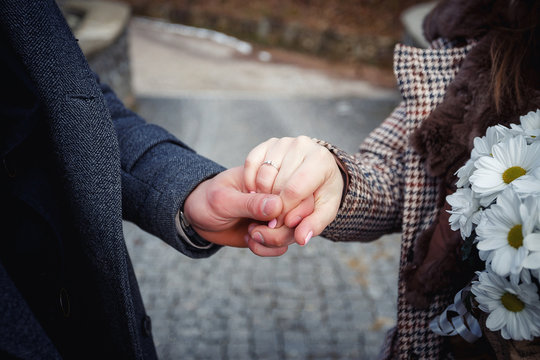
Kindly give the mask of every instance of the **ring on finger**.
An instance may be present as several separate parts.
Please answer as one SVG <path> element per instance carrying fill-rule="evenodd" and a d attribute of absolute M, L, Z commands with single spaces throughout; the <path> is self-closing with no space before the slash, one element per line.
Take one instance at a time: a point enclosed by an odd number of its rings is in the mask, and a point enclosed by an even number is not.
<path fill-rule="evenodd" d="M 265 160 L 261 165 L 261 166 L 265 165 L 269 165 L 273 167 L 277 170 L 279 171 L 279 167 L 272 162 L 272 160 Z"/>

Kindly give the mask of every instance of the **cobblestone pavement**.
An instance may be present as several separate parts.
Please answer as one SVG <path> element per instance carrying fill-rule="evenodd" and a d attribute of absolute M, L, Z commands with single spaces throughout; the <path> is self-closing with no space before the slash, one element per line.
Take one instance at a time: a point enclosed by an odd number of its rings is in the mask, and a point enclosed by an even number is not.
<path fill-rule="evenodd" d="M 281 258 L 261 258 L 244 249 L 225 248 L 209 259 L 195 260 L 182 256 L 160 240 L 125 222 L 126 237 L 147 310 L 153 321 L 153 332 L 160 359 L 373 359 L 376 355 L 386 332 L 395 322 L 399 236 L 390 235 L 372 243 L 334 243 L 320 237 L 313 239 L 305 248 L 294 246 Z M 364 83 L 338 79 L 288 64 L 262 63 L 251 57 L 241 57 L 223 46 L 182 36 L 158 23 L 138 19 L 132 22 L 130 35 L 135 89 L 139 113 L 152 122 L 162 125 L 201 153 L 227 166 L 240 165 L 250 148 L 269 137 L 304 134 L 328 140 L 348 151 L 354 151 L 360 140 L 383 119 L 398 101 L 396 92 L 372 88 Z"/>

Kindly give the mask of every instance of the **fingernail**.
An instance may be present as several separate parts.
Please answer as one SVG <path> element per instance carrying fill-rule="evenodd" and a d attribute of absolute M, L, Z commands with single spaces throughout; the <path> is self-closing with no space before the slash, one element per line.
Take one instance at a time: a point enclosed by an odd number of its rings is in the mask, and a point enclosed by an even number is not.
<path fill-rule="evenodd" d="M 255 232 L 257 233 L 253 234 L 253 239 L 261 244 L 264 244 L 264 239 L 261 233 L 259 232 Z"/>
<path fill-rule="evenodd" d="M 258 225 L 253 223 L 249 225 L 248 228 L 248 232 L 251 233 L 253 229 Z"/>
<path fill-rule="evenodd" d="M 268 198 L 268 197 L 264 199 L 262 205 L 262 212 L 264 216 L 268 216 L 272 209 L 272 203 L 276 201 L 275 200 L 274 198 Z"/>
<path fill-rule="evenodd" d="M 255 194 L 257 192 L 255 191 L 250 191 L 250 194 Z"/>
<path fill-rule="evenodd" d="M 304 247 L 305 246 L 306 246 L 312 237 L 313 235 L 313 231 L 310 231 L 307 235 L 305 239 Z"/>
<path fill-rule="evenodd" d="M 297 216 L 291 221 L 290 226 L 291 228 L 295 227 L 301 222 L 303 218 L 301 216 Z"/>
<path fill-rule="evenodd" d="M 276 227 L 277 223 L 277 219 L 274 218 L 274 219 L 269 222 L 268 225 L 269 228 L 274 229 Z"/>

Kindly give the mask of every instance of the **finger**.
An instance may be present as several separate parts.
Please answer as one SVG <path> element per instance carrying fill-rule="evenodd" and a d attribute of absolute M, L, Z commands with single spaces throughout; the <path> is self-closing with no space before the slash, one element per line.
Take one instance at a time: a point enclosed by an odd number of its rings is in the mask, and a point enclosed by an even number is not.
<path fill-rule="evenodd" d="M 298 206 L 302 201 L 318 191 L 323 186 L 329 181 L 333 187 L 335 182 L 339 181 L 343 182 L 341 175 L 333 157 L 329 151 L 320 146 L 320 150 L 310 156 L 306 157 L 302 163 L 297 169 L 287 182 L 280 194 L 283 201 L 283 213 L 287 213 Z"/>
<path fill-rule="evenodd" d="M 313 236 L 317 236 L 321 234 L 324 229 L 335 219 L 339 208 L 340 200 L 340 196 L 335 195 L 324 199 L 316 199 L 315 210 L 309 215 L 302 219 L 296 228 L 294 235 L 296 243 L 300 245 L 305 246 Z"/>
<path fill-rule="evenodd" d="M 298 136 L 300 137 L 290 139 L 288 143 L 287 152 L 283 156 L 282 164 L 279 173 L 276 177 L 274 184 L 274 193 L 278 193 L 283 189 L 284 185 L 296 170 L 304 161 L 306 157 L 312 156 L 313 151 L 317 150 L 321 147 L 306 136 Z"/>
<path fill-rule="evenodd" d="M 298 157 L 294 157 L 291 161 L 284 164 L 274 182 L 272 193 L 280 195 L 286 185 L 287 181 L 294 177 L 294 174 L 302 164 L 302 159 Z M 309 215 L 314 210 L 308 211 L 308 207 L 309 202 L 313 203 L 313 196 L 311 192 L 306 198 L 301 200 L 299 204 L 292 202 L 289 203 L 286 210 L 284 202 L 283 211 L 280 216 L 276 220 L 276 227 L 282 226 L 285 222 L 286 216 L 290 213 L 291 209 L 300 207 L 298 215 L 303 217 Z M 288 227 L 294 228 L 299 223 L 293 224 L 293 225 Z M 302 202 L 307 200 L 307 203 L 301 206 Z M 315 192 L 316 188 L 311 191 Z"/>
<path fill-rule="evenodd" d="M 226 219 L 248 218 L 263 221 L 268 221 L 278 217 L 282 210 L 282 202 L 280 197 L 276 195 L 251 193 L 244 193 L 235 189 L 227 188 L 218 188 L 210 196 L 209 201 L 215 213 L 220 217 Z"/>
<path fill-rule="evenodd" d="M 286 227 L 282 227 L 273 229 L 263 225 L 261 226 L 257 226 L 250 231 L 249 234 L 252 239 L 260 244 L 270 248 L 276 248 L 285 247 L 295 242 L 294 234 L 294 230 Z"/>
<path fill-rule="evenodd" d="M 272 189 L 272 193 L 279 194 L 283 189 L 288 181 L 302 164 L 304 160 L 305 156 L 305 152 L 301 151 L 302 150 L 297 151 L 294 149 L 290 149 L 288 153 L 284 154 L 279 171 L 276 175 L 274 181 Z"/>
<path fill-rule="evenodd" d="M 288 213 L 286 215 L 284 219 L 284 223 L 287 227 L 291 228 L 295 228 L 302 220 L 308 216 L 313 213 L 315 203 L 314 196 L 310 196 L 303 200 L 297 207 L 293 209 Z"/>
<path fill-rule="evenodd" d="M 258 192 L 269 193 L 274 193 L 273 188 L 274 181 L 280 170 L 285 157 L 289 153 L 290 145 L 294 140 L 291 138 L 281 138 L 270 147 L 268 149 L 265 155 L 265 159 L 261 163 L 256 176 L 256 187 Z"/>
<path fill-rule="evenodd" d="M 283 247 L 279 248 L 269 248 L 255 241 L 248 236 L 247 237 L 247 247 L 255 254 L 259 256 L 266 257 L 271 257 L 280 256 L 284 254 L 288 250 L 288 246 Z"/>
<path fill-rule="evenodd" d="M 263 193 L 272 193 L 274 181 L 279 171 L 280 163 L 275 160 L 264 160 L 260 165 L 256 175 L 255 182 L 256 191 Z M 275 159 L 275 156 L 270 159 Z"/>
<path fill-rule="evenodd" d="M 264 162 L 268 148 L 272 146 L 272 145 L 279 140 L 275 138 L 272 138 L 254 147 L 247 156 L 244 165 L 244 181 L 247 191 L 256 191 L 256 176 L 259 169 L 260 165 Z"/>

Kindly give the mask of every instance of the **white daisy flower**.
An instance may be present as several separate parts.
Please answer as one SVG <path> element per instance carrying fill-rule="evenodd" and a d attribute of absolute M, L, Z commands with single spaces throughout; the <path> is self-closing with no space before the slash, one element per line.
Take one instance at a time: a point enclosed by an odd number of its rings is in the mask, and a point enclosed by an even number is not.
<path fill-rule="evenodd" d="M 515 133 L 524 135 L 529 143 L 540 140 L 540 108 L 534 112 L 532 111 L 525 115 L 520 117 L 520 125 L 510 124 L 511 128 Z"/>
<path fill-rule="evenodd" d="M 524 239 L 532 233 L 531 223 L 536 223 L 537 217 L 537 213 L 528 214 L 525 208 L 522 212 L 521 205 L 521 201 L 515 192 L 510 188 L 499 195 L 497 202 L 488 209 L 483 212 L 483 217 L 476 229 L 477 239 L 477 247 L 480 251 L 479 254 L 482 260 L 491 265 L 494 272 L 501 276 L 506 276 L 510 275 L 514 282 L 518 282 L 522 271 L 528 271 L 523 269 L 523 263 L 525 258 L 529 255 L 529 251 L 527 247 L 523 246 Z"/>
<path fill-rule="evenodd" d="M 479 223 L 481 215 L 481 210 L 478 199 L 474 197 L 473 191 L 469 188 L 462 188 L 464 189 L 459 189 L 454 193 L 446 197 L 446 200 L 453 209 L 447 212 L 451 213 L 449 220 L 452 230 L 455 231 L 459 229 L 463 239 L 465 239 L 471 235 L 473 224 L 477 225 Z"/>
<path fill-rule="evenodd" d="M 474 140 L 474 146 L 471 152 L 471 158 L 454 174 L 458 176 L 457 186 L 458 188 L 465 187 L 470 185 L 469 178 L 475 170 L 474 162 L 482 156 L 492 156 L 492 147 L 500 142 L 505 138 L 511 135 L 510 130 L 503 126 L 497 125 L 488 128 L 484 137 L 476 137 Z"/>
<path fill-rule="evenodd" d="M 471 183 L 473 191 L 477 193 L 480 198 L 480 204 L 487 207 L 497 196 L 501 192 L 510 185 L 517 188 L 521 192 L 525 193 L 529 190 L 527 186 L 520 186 L 520 182 L 526 180 L 531 180 L 532 172 L 540 166 L 540 142 L 536 142 L 528 146 L 523 137 L 519 136 L 512 138 L 507 138 L 500 143 L 493 145 L 492 150 L 493 156 L 482 156 L 475 163 L 476 170 L 474 171 L 469 180 Z"/>
<path fill-rule="evenodd" d="M 482 137 L 476 137 L 474 140 L 474 147 L 471 153 L 471 159 L 475 160 L 483 156 L 493 156 L 492 151 L 493 146 L 499 143 L 509 136 L 512 136 L 511 130 L 501 125 L 497 125 L 489 127 L 486 131 L 486 135 Z"/>
<path fill-rule="evenodd" d="M 489 271 L 481 272 L 477 281 L 473 281 L 471 291 L 475 295 L 475 299 L 479 304 L 479 308 L 485 312 L 490 313 L 486 321 L 486 325 L 491 331 L 496 331 L 500 330 L 502 337 L 506 339 L 523 340 L 531 340 L 535 337 L 540 336 L 540 302 L 536 285 L 532 283 L 514 284 L 505 279 Z"/>

